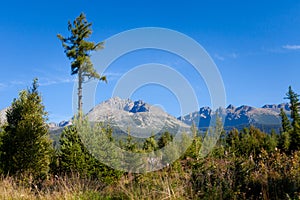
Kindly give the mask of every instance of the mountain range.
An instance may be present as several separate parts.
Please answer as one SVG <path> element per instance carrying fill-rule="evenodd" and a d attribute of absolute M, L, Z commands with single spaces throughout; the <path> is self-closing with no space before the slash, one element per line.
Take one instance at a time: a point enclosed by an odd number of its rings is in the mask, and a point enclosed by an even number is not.
<path fill-rule="evenodd" d="M 131 135 L 142 138 L 149 137 L 153 134 L 165 132 L 166 131 L 174 133 L 178 131 L 190 131 L 190 126 L 186 124 L 174 117 L 165 112 L 159 107 L 151 105 L 141 100 L 135 101 L 128 99 L 122 99 L 118 97 L 114 97 L 96 106 L 91 110 L 87 114 L 89 121 L 102 122 L 108 123 L 116 129 L 116 128 L 123 133 L 127 133 L 129 129 Z"/>
<path fill-rule="evenodd" d="M 185 131 L 189 130 L 191 125 L 195 124 L 199 129 L 204 130 L 208 128 L 211 120 L 215 119 L 217 114 L 224 118 L 224 126 L 225 130 L 229 130 L 233 128 L 241 129 L 252 125 L 262 129 L 264 132 L 269 132 L 273 129 L 279 133 L 281 125 L 280 110 L 282 107 L 289 117 L 290 115 L 290 111 L 289 104 L 285 103 L 277 105 L 265 105 L 260 108 L 244 105 L 237 107 L 230 105 L 226 108 L 220 108 L 215 111 L 208 107 L 202 107 L 199 110 L 177 118 L 165 112 L 160 108 L 149 104 L 141 100 L 135 101 L 128 99 L 122 99 L 117 96 L 99 104 L 89 111 L 86 115 L 90 121 L 108 123 L 122 132 L 128 132 L 137 137 L 148 137 L 155 133 L 167 131 L 171 132 L 178 131 Z M 50 131 L 59 133 L 66 126 L 72 124 L 71 120 L 63 121 L 57 124 L 53 123 L 49 123 Z M 6 109 L 0 111 L 0 123 L 2 124 L 6 121 L 5 117 Z"/>
<path fill-rule="evenodd" d="M 235 128 L 239 129 L 239 130 L 252 125 L 266 132 L 271 132 L 273 128 L 276 132 L 280 132 L 281 124 L 280 109 L 282 108 L 289 117 L 290 115 L 290 109 L 288 103 L 277 104 L 270 105 L 268 104 L 260 108 L 244 105 L 237 107 L 230 105 L 226 108 L 221 108 L 214 111 L 208 107 L 204 107 L 200 108 L 200 110 L 178 118 L 180 120 L 189 125 L 192 125 L 193 123 L 197 124 L 198 128 L 204 130 L 208 128 L 211 120 L 215 118 L 217 114 L 223 117 L 224 121 L 224 129 L 229 130 Z"/>

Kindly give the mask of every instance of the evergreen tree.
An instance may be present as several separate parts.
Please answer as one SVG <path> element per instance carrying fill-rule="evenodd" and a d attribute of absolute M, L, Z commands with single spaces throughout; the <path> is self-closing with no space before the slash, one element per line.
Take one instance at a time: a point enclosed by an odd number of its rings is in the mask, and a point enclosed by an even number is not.
<path fill-rule="evenodd" d="M 143 145 L 143 150 L 146 150 L 144 151 L 149 152 L 156 151 L 158 147 L 158 145 L 155 139 L 154 138 L 153 134 L 151 137 L 147 138 Z"/>
<path fill-rule="evenodd" d="M 290 146 L 290 135 L 292 131 L 293 130 L 290 122 L 286 114 L 283 109 L 282 107 L 280 113 L 281 118 L 282 130 L 279 137 L 279 148 L 285 151 L 288 151 Z"/>
<path fill-rule="evenodd" d="M 290 100 L 290 104 L 292 123 L 292 128 L 293 128 L 290 134 L 290 150 L 292 151 L 296 150 L 300 150 L 300 123 L 299 106 L 299 98 L 298 100 L 299 95 L 294 92 L 291 87 L 292 86 L 289 86 L 289 90 L 287 94 L 286 95 L 287 97 L 285 98 Z"/>
<path fill-rule="evenodd" d="M 293 130 L 290 135 L 290 149 L 291 151 L 295 151 L 300 150 L 300 126 L 298 122 L 295 122 L 293 128 Z"/>
<path fill-rule="evenodd" d="M 158 141 L 158 145 L 159 149 L 163 148 L 164 147 L 170 142 L 173 140 L 173 136 L 168 132 L 164 132 L 161 137 L 160 137 Z"/>
<path fill-rule="evenodd" d="M 87 158 L 84 146 L 83 145 L 78 134 L 75 126 L 69 126 L 71 127 L 66 127 L 63 131 L 61 135 L 60 142 L 61 147 L 60 148 L 60 168 L 62 172 L 67 172 L 65 173 L 73 172 L 77 172 L 82 174 L 86 174 L 87 172 Z"/>
<path fill-rule="evenodd" d="M 109 127 L 101 129 L 97 129 L 97 126 L 92 127 L 90 123 L 85 119 L 82 120 L 78 121 L 75 120 L 73 125 L 64 129 L 63 133 L 61 134 L 60 143 L 61 147 L 59 155 L 59 161 L 60 171 L 63 173 L 73 173 L 71 172 L 79 173 L 81 177 L 87 177 L 95 179 L 99 179 L 107 183 L 110 183 L 117 179 L 121 176 L 121 172 L 113 169 L 101 163 L 93 154 L 102 154 L 101 156 L 107 157 L 109 155 L 103 155 L 103 153 L 109 154 L 112 157 L 114 153 L 112 149 L 108 150 L 109 147 L 105 147 L 106 144 L 101 145 L 100 147 L 105 149 L 94 149 L 91 147 L 104 142 L 102 141 L 98 142 L 99 138 L 103 138 L 101 134 L 105 134 L 107 133 L 101 131 L 107 131 Z M 91 139 L 96 141 L 94 143 L 88 144 L 82 141 L 87 139 L 87 137 L 92 137 Z M 110 130 L 105 137 L 109 136 L 111 131 Z M 88 150 L 85 145 L 90 145 Z M 94 138 L 94 134 L 98 136 Z M 113 160 L 116 158 L 110 158 Z"/>
<path fill-rule="evenodd" d="M 295 122 L 296 123 L 300 124 L 299 106 L 299 98 L 298 100 L 299 95 L 294 92 L 291 87 L 292 86 L 289 86 L 289 90 L 287 94 L 286 92 L 286 96 L 285 99 L 288 99 L 290 101 L 291 117 L 293 121 L 292 120 L 292 125 L 294 129 Z"/>
<path fill-rule="evenodd" d="M 283 109 L 282 107 L 280 110 L 281 121 L 282 127 L 282 132 L 290 132 L 292 129 L 291 124 L 286 114 Z"/>
<path fill-rule="evenodd" d="M 34 175 L 41 175 L 46 174 L 49 170 L 49 166 L 52 150 L 52 143 L 49 136 L 47 123 L 45 123 L 47 115 L 44 109 L 44 105 L 42 103 L 42 99 L 38 91 L 38 84 L 37 79 L 34 79 L 32 87 L 26 91 L 21 91 L 18 99 L 15 99 L 7 112 L 7 124 L 2 140 L 3 143 L 1 147 L 1 165 L 4 173 L 14 174 L 21 173 L 30 173 Z"/>
<path fill-rule="evenodd" d="M 239 131 L 235 128 L 231 130 L 230 130 L 226 137 L 226 143 L 229 149 L 234 152 L 237 151 L 238 151 L 239 145 L 240 147 L 240 142 Z"/>
<path fill-rule="evenodd" d="M 107 81 L 105 76 L 100 76 L 96 71 L 93 66 L 93 64 L 90 59 L 90 53 L 97 50 L 102 49 L 104 43 L 102 42 L 96 44 L 93 42 L 88 41 L 85 39 L 89 38 L 92 33 L 91 26 L 93 25 L 87 21 L 83 12 L 73 21 L 73 25 L 69 20 L 68 25 L 68 29 L 71 33 L 71 37 L 64 37 L 58 33 L 57 37 L 60 39 L 65 50 L 66 55 L 71 61 L 71 75 L 78 74 L 78 112 L 80 117 L 82 110 L 82 84 L 87 80 L 94 78 L 99 79 L 106 82 Z"/>
<path fill-rule="evenodd" d="M 124 169 L 128 172 L 128 176 L 131 176 L 133 172 L 138 172 L 143 173 L 145 172 L 142 166 L 147 162 L 144 158 L 141 150 L 138 146 L 138 143 L 134 141 L 132 135 L 131 137 L 130 128 L 128 128 L 127 133 L 127 137 L 125 143 L 126 144 L 122 147 L 125 151 L 123 159 L 122 157 L 122 161 L 123 169 Z"/>
<path fill-rule="evenodd" d="M 183 158 L 185 158 L 189 157 L 194 159 L 198 159 L 199 155 L 199 152 L 201 147 L 202 141 L 202 137 L 198 137 L 198 131 L 194 124 L 193 124 L 191 129 L 193 136 L 192 144 L 190 145 L 184 154 Z M 173 140 L 173 136 L 171 134 L 172 138 L 171 140 Z"/>
<path fill-rule="evenodd" d="M 272 129 L 271 134 L 266 134 L 264 145 L 264 147 L 263 148 L 269 152 L 269 153 L 275 151 L 275 150 L 278 145 L 278 135 L 274 129 Z"/>
<path fill-rule="evenodd" d="M 130 130 L 128 127 L 127 133 L 128 131 L 127 135 L 128 133 L 126 140 L 125 146 L 125 150 L 133 152 L 137 152 L 138 150 L 138 146 L 136 142 L 133 142 L 133 139 L 130 132 Z"/>
<path fill-rule="evenodd" d="M 266 143 L 265 145 L 266 139 L 266 134 L 253 126 L 250 126 L 250 128 L 243 128 L 245 129 L 241 131 L 239 135 L 239 142 L 238 151 L 239 155 L 246 156 L 250 156 L 251 154 L 254 158 L 255 157 L 260 154 L 262 149 L 266 147 Z"/>

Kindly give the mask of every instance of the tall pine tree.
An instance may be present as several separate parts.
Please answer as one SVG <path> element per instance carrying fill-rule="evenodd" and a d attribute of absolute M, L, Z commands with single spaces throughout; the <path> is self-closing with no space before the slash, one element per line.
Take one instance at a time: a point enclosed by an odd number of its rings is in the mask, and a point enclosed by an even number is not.
<path fill-rule="evenodd" d="M 292 123 L 292 128 L 293 128 L 290 135 L 290 149 L 291 151 L 300 150 L 300 124 L 299 105 L 299 98 L 298 100 L 299 95 L 292 90 L 291 86 L 289 86 L 289 89 L 287 94 L 286 95 L 286 99 L 288 99 L 290 100 L 290 104 Z"/>
<path fill-rule="evenodd" d="M 4 129 L 4 133 L 2 138 L 1 155 L 0 159 L 2 168 L 4 173 L 14 174 L 25 173 L 29 173 L 35 176 L 46 174 L 48 172 L 49 168 L 50 159 L 52 151 L 52 142 L 50 139 L 48 131 L 48 126 L 45 122 L 47 118 L 47 114 L 44 109 L 44 105 L 42 103 L 42 99 L 38 91 L 38 84 L 37 79 L 34 79 L 33 84 L 31 88 L 20 92 L 19 98 L 14 100 L 7 112 L 7 125 Z"/>
<path fill-rule="evenodd" d="M 286 99 L 288 99 L 290 101 L 291 117 L 293 121 L 292 120 L 292 125 L 294 128 L 295 123 L 296 123 L 300 124 L 300 120 L 299 107 L 299 95 L 292 90 L 291 86 L 289 86 L 289 89 L 287 93 L 286 94 L 285 100 Z"/>
<path fill-rule="evenodd" d="M 93 25 L 87 21 L 83 12 L 73 21 L 73 25 L 69 20 L 68 25 L 68 29 L 71 33 L 71 37 L 64 37 L 58 33 L 57 37 L 61 40 L 65 52 L 67 57 L 71 60 L 71 75 L 78 74 L 78 113 L 81 117 L 82 109 L 82 86 L 85 81 L 93 78 L 101 80 L 106 82 L 107 81 L 105 76 L 100 76 L 96 71 L 93 66 L 93 64 L 90 59 L 90 53 L 97 50 L 102 49 L 104 43 L 102 42 L 96 44 L 92 42 L 85 40 L 90 37 L 92 33 L 91 26 Z"/>

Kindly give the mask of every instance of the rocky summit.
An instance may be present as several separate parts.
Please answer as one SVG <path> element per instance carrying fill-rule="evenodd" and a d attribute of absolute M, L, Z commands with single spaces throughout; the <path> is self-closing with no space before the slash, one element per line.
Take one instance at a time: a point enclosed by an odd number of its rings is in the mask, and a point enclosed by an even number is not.
<path fill-rule="evenodd" d="M 122 99 L 118 97 L 114 97 L 99 104 L 89 111 L 86 115 L 90 121 L 108 123 L 121 132 L 129 132 L 136 136 L 145 137 L 158 132 L 168 131 L 173 133 L 179 131 L 189 131 L 192 124 L 194 124 L 201 130 L 205 130 L 210 126 L 210 122 L 216 118 L 216 113 L 224 119 L 224 130 L 230 130 L 234 128 L 241 129 L 252 125 L 257 127 L 266 132 L 271 132 L 272 129 L 279 133 L 281 126 L 281 122 L 280 111 L 281 107 L 290 117 L 290 109 L 288 103 L 276 104 L 269 104 L 265 105 L 260 108 L 244 105 L 237 107 L 231 104 L 226 108 L 220 108 L 215 111 L 208 107 L 202 107 L 199 110 L 177 118 L 168 114 L 164 110 L 159 107 L 150 105 L 142 100 L 135 101 L 128 99 Z M 66 120 L 57 124 L 53 123 L 49 123 L 50 130 L 57 133 L 61 132 L 63 128 L 72 124 L 72 120 Z M 6 121 L 6 112 L 8 108 L 0 110 L 0 124 L 4 124 Z"/>
<path fill-rule="evenodd" d="M 168 131 L 173 133 L 179 131 L 190 131 L 190 126 L 184 123 L 172 116 L 167 113 L 159 107 L 153 106 L 148 104 L 141 100 L 135 101 L 128 99 L 122 99 L 118 97 L 114 97 L 94 107 L 87 115 L 87 116 L 90 121 L 101 122 L 105 122 L 124 132 L 130 131 L 131 134 L 140 137 L 149 137 L 153 134 L 160 133 L 158 132 Z"/>
<path fill-rule="evenodd" d="M 195 124 L 201 129 L 207 129 L 210 125 L 211 120 L 215 118 L 218 112 L 218 116 L 222 116 L 224 120 L 224 126 L 225 130 L 229 130 L 233 128 L 241 129 L 245 127 L 248 127 L 252 125 L 262 129 L 267 132 L 270 132 L 273 128 L 276 132 L 280 132 L 281 123 L 280 110 L 282 107 L 289 117 L 290 111 L 289 104 L 281 104 L 277 105 L 273 105 L 265 105 L 261 108 L 257 108 L 245 105 L 237 107 L 230 105 L 226 108 L 221 108 L 215 111 L 208 107 L 203 107 L 198 110 L 200 111 L 190 113 L 190 114 L 177 118 L 188 125 Z"/>

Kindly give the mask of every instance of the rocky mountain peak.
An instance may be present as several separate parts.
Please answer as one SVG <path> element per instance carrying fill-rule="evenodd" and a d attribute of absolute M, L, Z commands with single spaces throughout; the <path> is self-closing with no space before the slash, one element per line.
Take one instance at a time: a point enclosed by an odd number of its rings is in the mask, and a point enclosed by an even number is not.
<path fill-rule="evenodd" d="M 235 110 L 235 105 L 234 107 L 231 103 L 230 105 L 227 105 L 229 106 L 225 109 L 230 110 Z"/>
<path fill-rule="evenodd" d="M 279 105 L 273 104 L 267 104 L 262 107 L 263 108 L 273 110 L 279 112 L 282 107 L 285 111 L 290 111 L 289 103 L 283 103 L 281 104 L 277 104 Z"/>
<path fill-rule="evenodd" d="M 224 108 L 214 111 L 207 107 L 200 108 L 199 112 L 195 112 L 179 118 L 184 122 L 190 125 L 197 122 L 199 129 L 204 129 L 208 127 L 210 123 L 210 120 L 220 115 L 225 117 L 225 121 L 224 128 L 226 129 L 230 129 L 234 127 L 237 128 L 243 128 L 248 126 L 253 125 L 267 132 L 273 129 L 279 131 L 281 126 L 281 119 L 279 115 L 280 111 L 282 107 L 289 117 L 290 115 L 290 109 L 288 103 L 285 103 L 277 105 L 266 105 L 261 108 L 258 108 L 250 106 L 244 105 L 238 107 L 234 107 L 231 103 L 225 110 Z"/>
<path fill-rule="evenodd" d="M 6 113 L 9 108 L 8 106 L 7 108 L 5 108 L 1 110 L 0 111 L 0 125 L 2 125 L 7 122 L 6 115 Z"/>
<path fill-rule="evenodd" d="M 134 113 L 143 112 L 149 112 L 150 108 L 150 106 L 141 100 L 137 100 L 139 101 L 135 101 L 133 104 L 132 110 L 131 108 L 129 111 L 130 112 Z"/>

